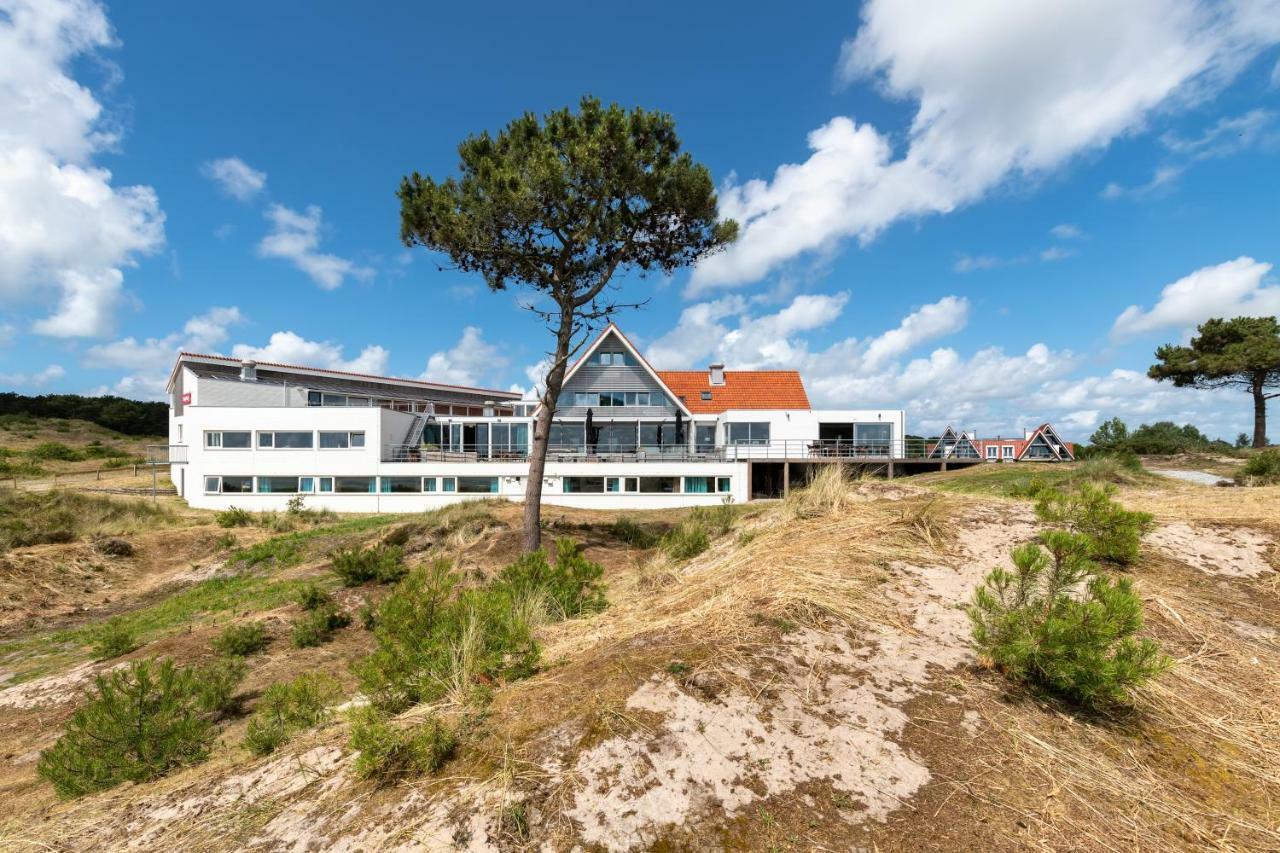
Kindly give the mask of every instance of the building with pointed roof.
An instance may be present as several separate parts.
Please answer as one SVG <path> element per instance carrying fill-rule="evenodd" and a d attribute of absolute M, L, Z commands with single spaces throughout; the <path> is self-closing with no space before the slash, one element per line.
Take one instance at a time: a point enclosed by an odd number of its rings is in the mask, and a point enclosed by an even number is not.
<path fill-rule="evenodd" d="M 968 433 L 956 432 L 950 425 L 928 451 L 930 458 L 968 458 L 991 462 L 1035 461 L 1044 462 L 1067 462 L 1075 460 L 1075 447 L 1073 443 L 1063 441 L 1052 425 L 1046 422 L 1031 430 L 1026 430 L 1021 438 L 978 438 Z"/>

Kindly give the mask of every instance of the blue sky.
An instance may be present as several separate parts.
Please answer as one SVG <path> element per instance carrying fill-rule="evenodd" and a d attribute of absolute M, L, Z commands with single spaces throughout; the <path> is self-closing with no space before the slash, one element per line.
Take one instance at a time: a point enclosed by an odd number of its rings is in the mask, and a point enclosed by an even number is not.
<path fill-rule="evenodd" d="M 730 15 L 684 2 L 605 11 L 597 3 L 430 8 L 417 4 L 209 4 L 182 8 L 69 0 L 0 0 L 0 386 L 25 391 L 109 392 L 155 398 L 179 347 L 501 387 L 528 387 L 548 340 L 513 294 L 489 294 L 477 278 L 439 269 L 440 258 L 399 245 L 396 187 L 403 173 L 451 174 L 459 140 L 519 115 L 575 103 L 583 93 L 672 113 L 685 144 L 721 184 L 722 211 L 744 224 L 740 244 L 693 272 L 620 285 L 651 302 L 618 321 L 661 367 L 699 367 L 720 357 L 732 367 L 800 368 L 817 404 L 906 407 L 911 428 L 966 427 L 1004 435 L 1047 418 L 1080 439 L 1102 418 L 1190 420 L 1228 438 L 1252 424 L 1245 395 L 1176 390 L 1144 379 L 1153 349 L 1210 316 L 1279 312 L 1277 190 L 1280 186 L 1280 5 L 1273 0 L 1134 0 L 1121 6 L 1097 1 L 812 3 Z"/>

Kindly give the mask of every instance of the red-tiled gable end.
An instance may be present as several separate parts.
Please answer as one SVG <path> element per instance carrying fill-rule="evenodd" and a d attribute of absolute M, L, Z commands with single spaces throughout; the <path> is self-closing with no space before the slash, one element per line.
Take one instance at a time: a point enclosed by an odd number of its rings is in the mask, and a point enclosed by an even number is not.
<path fill-rule="evenodd" d="M 733 409 L 810 409 L 810 404 L 799 373 L 795 371 L 725 371 L 723 385 L 711 385 L 709 371 L 655 371 L 661 380 L 681 399 L 693 414 L 716 414 Z M 710 399 L 704 399 L 704 392 L 710 392 Z"/>

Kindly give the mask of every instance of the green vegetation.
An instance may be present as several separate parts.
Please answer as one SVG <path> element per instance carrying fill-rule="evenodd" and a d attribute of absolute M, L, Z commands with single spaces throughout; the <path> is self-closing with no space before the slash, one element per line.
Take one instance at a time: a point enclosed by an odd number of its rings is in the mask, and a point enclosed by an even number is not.
<path fill-rule="evenodd" d="M 1142 626 L 1142 603 L 1128 578 L 1110 579 L 1089 559 L 1096 546 L 1089 536 L 1057 530 L 1041 533 L 1038 544 L 1028 543 L 1012 550 L 1015 571 L 993 568 L 975 594 L 968 611 L 977 652 L 1013 681 L 1036 685 L 1088 708 L 1103 708 L 1128 701 L 1131 689 L 1165 671 L 1172 663 L 1152 640 L 1135 637 Z"/>
<path fill-rule="evenodd" d="M 356 774 L 362 778 L 374 778 L 384 782 L 390 782 L 407 775 L 419 775 L 436 771 L 452 756 L 457 746 L 456 733 L 433 714 L 425 722 L 408 729 L 397 727 L 389 721 L 386 714 L 373 707 L 362 707 L 351 712 L 351 734 L 349 744 L 352 749 L 360 751 L 354 766 Z"/>
<path fill-rule="evenodd" d="M 558 541 L 555 565 L 551 565 L 542 551 L 527 555 L 504 568 L 492 582 L 464 589 L 461 578 L 444 559 L 412 570 L 379 606 L 374 622 L 375 652 L 354 666 L 363 692 L 380 711 L 395 712 L 416 703 L 432 701 L 450 694 L 465 702 L 483 683 L 528 676 L 536 666 L 539 650 L 531 632 L 541 621 L 578 615 L 605 606 L 600 567 L 583 558 L 574 542 Z"/>
<path fill-rule="evenodd" d="M 243 657 L 259 652 L 267 645 L 268 638 L 262 622 L 249 622 L 227 626 L 212 642 L 213 649 L 220 655 L 231 657 Z"/>
<path fill-rule="evenodd" d="M 1211 440 L 1192 424 L 1178 425 L 1168 420 L 1142 425 L 1130 432 L 1126 424 L 1117 417 L 1101 424 L 1091 437 L 1089 447 L 1081 454 L 1086 457 L 1119 454 L 1160 456 L 1211 451 L 1230 452 L 1234 449 L 1224 442 Z"/>
<path fill-rule="evenodd" d="M 158 662 L 143 660 L 97 678 L 87 704 L 75 712 L 56 744 L 41 753 L 37 772 L 52 783 L 59 796 L 73 797 L 113 787 L 125 781 L 142 782 L 158 778 L 178 766 L 204 760 L 214 735 L 214 725 L 230 705 L 241 671 L 224 666 L 215 670 L 180 667 L 168 660 Z"/>
<path fill-rule="evenodd" d="M 136 649 L 139 645 L 135 630 L 124 617 L 117 616 L 108 620 L 98 628 L 93 639 L 93 654 L 95 659 L 100 661 L 118 657 Z"/>
<path fill-rule="evenodd" d="M 1036 499 L 1044 489 L 1072 489 L 1086 483 L 1122 485 L 1137 485 L 1159 482 L 1157 478 L 1145 471 L 1136 457 L 1124 454 L 1112 456 L 1103 456 L 1076 463 L 1058 464 L 1041 463 L 981 465 L 943 475 L 926 475 L 933 488 L 945 491 L 1028 499 Z"/>
<path fill-rule="evenodd" d="M 14 548 L 43 544 L 72 542 L 89 535 L 114 535 L 133 532 L 175 521 L 175 516 L 167 509 L 143 500 L 131 500 L 92 495 L 58 489 L 38 492 L 0 490 L 0 552 Z"/>
<path fill-rule="evenodd" d="M 609 534 L 622 541 L 636 548 L 645 549 L 654 547 L 660 539 L 660 534 L 656 533 L 651 529 L 643 526 L 628 517 L 619 517 L 606 528 Z"/>
<path fill-rule="evenodd" d="M 1280 448 L 1272 448 L 1260 452 L 1250 457 L 1240 471 L 1235 474 L 1235 481 L 1241 485 L 1256 486 L 1280 484 Z"/>
<path fill-rule="evenodd" d="M 332 597 L 313 582 L 308 582 L 300 588 L 297 598 L 298 603 L 305 611 L 313 611 L 332 603 Z"/>
<path fill-rule="evenodd" d="M 321 645 L 331 640 L 334 632 L 351 624 L 351 617 L 331 600 L 327 600 L 309 609 L 293 622 L 292 641 L 295 647 L 304 648 Z"/>
<path fill-rule="evenodd" d="M 408 571 L 403 562 L 403 552 L 400 546 L 386 544 L 367 548 L 350 548 L 337 551 L 332 555 L 332 568 L 341 580 L 344 586 L 353 587 L 371 581 L 382 583 L 393 583 L 401 580 Z"/>
<path fill-rule="evenodd" d="M 71 394 L 57 394 L 30 396 L 8 392 L 0 394 L 0 413 L 9 423 L 34 418 L 56 418 L 85 420 L 122 434 L 133 436 L 165 436 L 168 430 L 168 405 L 163 402 L 143 402 L 112 396 L 90 397 Z"/>
<path fill-rule="evenodd" d="M 308 672 L 300 675 L 291 681 L 273 684 L 266 689 L 247 727 L 244 744 L 254 755 L 261 756 L 269 754 L 289 740 L 297 732 L 316 726 L 328 717 L 328 705 L 339 697 L 339 685 L 331 676 Z"/>
<path fill-rule="evenodd" d="M 242 508 L 231 506 L 225 510 L 217 511 L 214 516 L 216 524 L 225 528 L 252 526 L 255 520 L 253 514 Z"/>
<path fill-rule="evenodd" d="M 725 534 L 731 529 L 736 515 L 736 509 L 728 502 L 711 507 L 696 507 L 672 529 L 668 531 L 661 537 L 658 546 L 666 555 L 675 560 L 689 559 L 707 550 L 712 539 Z"/>
<path fill-rule="evenodd" d="M 1208 320 L 1197 328 L 1198 333 L 1186 346 L 1166 344 L 1156 350 L 1157 363 L 1149 367 L 1148 376 L 1159 381 L 1169 380 L 1177 387 L 1213 388 L 1234 387 L 1250 393 L 1254 404 L 1253 448 L 1265 448 L 1267 439 L 1266 416 L 1267 400 L 1274 395 L 1267 392 L 1280 386 L 1280 323 L 1273 317 L 1238 317 L 1229 320 L 1217 318 Z"/>
<path fill-rule="evenodd" d="M 1087 537 L 1091 557 L 1122 565 L 1132 564 L 1138 559 L 1140 540 L 1153 527 L 1153 516 L 1147 513 L 1127 510 L 1111 499 L 1116 487 L 1109 485 L 1097 485 L 1085 482 L 1074 492 L 1066 493 L 1052 489 L 1045 489 L 1037 496 L 1036 513 L 1040 520 L 1052 526 Z"/>
<path fill-rule="evenodd" d="M 340 538 L 376 529 L 399 520 L 394 516 L 368 516 L 348 519 L 335 523 L 279 535 L 234 552 L 228 562 L 238 562 L 250 567 L 268 563 L 282 568 L 302 562 L 310 543 L 329 538 Z"/>

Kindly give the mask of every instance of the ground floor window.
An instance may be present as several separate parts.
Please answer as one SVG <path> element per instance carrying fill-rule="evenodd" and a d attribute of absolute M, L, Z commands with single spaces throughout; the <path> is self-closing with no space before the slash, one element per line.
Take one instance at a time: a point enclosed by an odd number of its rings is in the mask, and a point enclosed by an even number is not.
<path fill-rule="evenodd" d="M 589 477 L 565 476 L 562 481 L 564 493 L 601 493 L 605 491 L 605 477 Z"/>
<path fill-rule="evenodd" d="M 727 493 L 731 492 L 731 478 L 727 477 L 721 477 L 716 479 L 717 487 L 716 489 L 718 493 Z"/>
<path fill-rule="evenodd" d="M 299 491 L 299 477 L 266 476 L 259 476 L 258 481 L 258 493 L 295 493 Z"/>
<path fill-rule="evenodd" d="M 1014 451 L 1015 449 L 1013 445 L 1004 445 L 1002 449 L 1003 458 L 1012 460 L 1014 457 Z"/>
<path fill-rule="evenodd" d="M 330 493 L 334 491 L 334 478 L 330 477 L 318 477 L 319 492 L 324 493 Z"/>
<path fill-rule="evenodd" d="M 338 493 L 375 493 L 375 477 L 334 477 L 334 490 Z"/>
<path fill-rule="evenodd" d="M 712 493 L 714 486 L 714 478 L 700 476 L 696 477 L 684 477 L 684 492 L 691 494 L 703 494 Z"/>
<path fill-rule="evenodd" d="M 222 475 L 205 477 L 205 490 L 209 493 L 249 493 L 253 491 L 253 477 L 248 475 Z"/>
<path fill-rule="evenodd" d="M 315 490 L 315 478 L 311 477 L 301 477 L 299 480 L 299 492 L 308 493 L 313 493 Z"/>
<path fill-rule="evenodd" d="M 614 493 L 621 492 L 628 492 L 633 493 L 638 491 L 638 477 L 609 477 L 605 479 L 605 491 Z"/>
<path fill-rule="evenodd" d="M 985 448 L 985 455 L 988 460 L 994 460 L 998 458 L 997 454 L 998 454 L 999 447 L 993 445 Z"/>
<path fill-rule="evenodd" d="M 678 493 L 679 489 L 679 477 L 639 477 L 639 491 L 642 493 L 662 493 L 669 494 Z"/>
<path fill-rule="evenodd" d="M 450 477 L 441 477 L 441 491 L 446 492 L 457 492 L 457 487 L 456 478 Z"/>
<path fill-rule="evenodd" d="M 382 477 L 380 483 L 382 493 L 418 493 L 422 491 L 422 478 L 416 477 Z"/>
<path fill-rule="evenodd" d="M 437 491 L 437 479 L 433 477 L 428 477 L 423 479 L 423 491 L 433 493 Z"/>
<path fill-rule="evenodd" d="M 498 493 L 498 477 L 457 477 L 457 492 L 467 494 Z"/>

